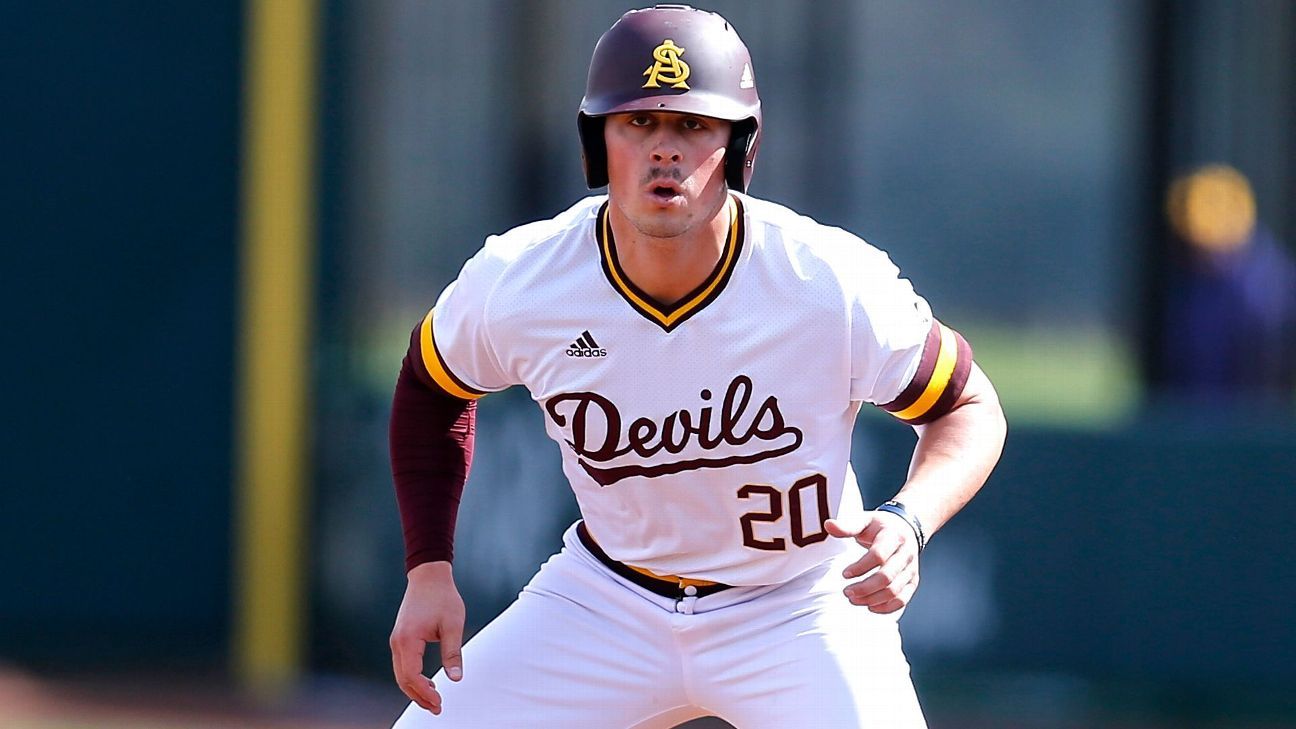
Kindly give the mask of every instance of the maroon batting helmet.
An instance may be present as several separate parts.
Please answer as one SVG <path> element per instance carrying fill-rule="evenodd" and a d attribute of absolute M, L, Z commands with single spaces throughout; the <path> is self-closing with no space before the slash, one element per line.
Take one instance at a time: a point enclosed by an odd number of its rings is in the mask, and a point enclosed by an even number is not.
<path fill-rule="evenodd" d="M 733 122 L 733 129 L 725 160 L 725 178 L 730 188 L 745 192 L 752 174 L 760 137 L 761 110 L 748 49 L 728 22 L 721 15 L 683 5 L 658 5 L 652 8 L 628 11 L 598 41 L 591 60 L 586 91 L 577 116 L 586 178 L 590 189 L 608 185 L 607 159 L 602 116 L 629 111 L 668 111 L 694 114 Z"/>

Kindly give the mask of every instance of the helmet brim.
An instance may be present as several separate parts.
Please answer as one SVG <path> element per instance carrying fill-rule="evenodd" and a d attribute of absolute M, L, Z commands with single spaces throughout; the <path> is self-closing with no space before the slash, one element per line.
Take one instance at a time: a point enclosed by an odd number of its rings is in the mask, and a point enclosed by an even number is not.
<path fill-rule="evenodd" d="M 627 112 L 644 111 L 653 111 L 683 113 L 735 122 L 759 118 L 759 101 L 754 106 L 742 103 L 724 95 L 702 91 L 694 91 L 687 94 L 665 94 L 650 96 L 604 97 L 596 103 L 583 102 L 579 111 L 587 116 L 598 117 Z"/>

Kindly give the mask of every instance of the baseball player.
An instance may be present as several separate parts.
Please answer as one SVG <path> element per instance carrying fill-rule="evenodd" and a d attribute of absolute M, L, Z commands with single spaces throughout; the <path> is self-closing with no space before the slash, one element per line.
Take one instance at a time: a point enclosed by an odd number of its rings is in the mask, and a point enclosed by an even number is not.
<path fill-rule="evenodd" d="M 609 193 L 585 198 L 557 216 L 489 238 L 414 330 L 396 388 L 391 427 L 393 469 L 407 549 L 408 586 L 391 637 L 394 674 L 411 701 L 396 727 L 669 727 L 698 716 L 717 715 L 742 728 L 925 726 L 900 643 L 896 621 L 916 589 L 924 543 L 978 491 L 998 458 L 1006 429 L 996 396 L 961 335 L 942 324 L 884 253 L 849 234 L 745 194 L 761 137 L 761 107 L 749 51 L 722 16 L 671 4 L 626 13 L 595 47 L 578 121 L 588 185 Z M 465 610 L 451 572 L 454 517 L 473 451 L 475 400 L 516 384 L 528 388 L 557 447 L 583 517 L 510 607 L 461 649 Z M 854 419 L 864 403 L 883 408 L 919 433 L 910 471 L 892 501 L 866 511 L 848 460 Z M 438 642 L 443 667 L 432 680 L 422 674 L 425 645 Z"/>

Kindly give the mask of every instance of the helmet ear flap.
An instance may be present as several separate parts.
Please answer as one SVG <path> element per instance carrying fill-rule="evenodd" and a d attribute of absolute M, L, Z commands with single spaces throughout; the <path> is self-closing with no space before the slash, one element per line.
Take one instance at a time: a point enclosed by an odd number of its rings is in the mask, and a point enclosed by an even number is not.
<path fill-rule="evenodd" d="M 606 143 L 604 137 L 604 119 L 581 113 L 578 116 L 578 128 L 582 149 L 582 163 L 588 187 L 592 189 L 606 186 L 608 182 Z"/>
<path fill-rule="evenodd" d="M 729 189 L 745 193 L 754 162 L 757 128 L 755 120 L 750 119 L 740 122 L 735 122 L 725 154 L 725 178 Z"/>

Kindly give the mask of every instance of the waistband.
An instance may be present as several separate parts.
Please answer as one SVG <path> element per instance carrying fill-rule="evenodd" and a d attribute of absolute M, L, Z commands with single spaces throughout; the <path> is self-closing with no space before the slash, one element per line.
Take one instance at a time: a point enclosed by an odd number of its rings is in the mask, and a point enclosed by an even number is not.
<path fill-rule="evenodd" d="M 614 573 L 632 583 L 661 596 L 672 599 L 679 600 L 685 597 L 704 597 L 730 588 L 730 585 L 719 583 L 685 578 L 673 575 L 659 575 L 615 560 L 605 553 L 593 538 L 583 521 L 577 525 L 577 535 L 584 547 L 597 559 Z"/>

